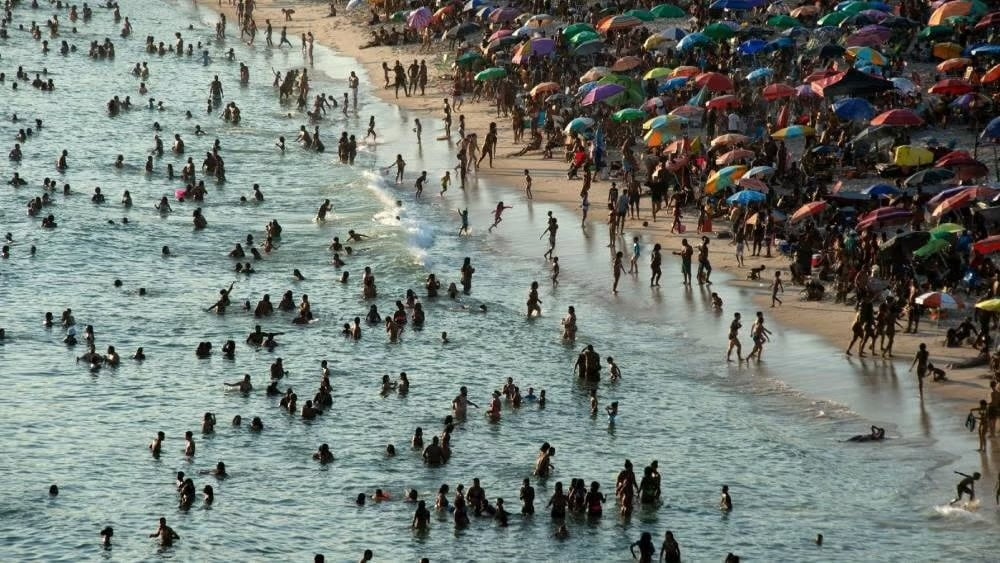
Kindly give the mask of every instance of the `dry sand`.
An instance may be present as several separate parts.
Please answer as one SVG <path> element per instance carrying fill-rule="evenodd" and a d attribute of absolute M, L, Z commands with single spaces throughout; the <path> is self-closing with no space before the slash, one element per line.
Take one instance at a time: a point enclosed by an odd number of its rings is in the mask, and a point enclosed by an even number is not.
<path fill-rule="evenodd" d="M 452 57 L 444 43 L 434 42 L 433 52 L 419 52 L 419 45 L 361 49 L 369 40 L 371 28 L 366 23 L 367 11 L 346 12 L 339 4 L 337 17 L 328 17 L 329 5 L 324 3 L 306 5 L 270 0 L 259 0 L 254 16 L 259 26 L 257 45 L 263 44 L 263 20 L 270 19 L 277 34 L 285 24 L 297 50 L 300 34 L 311 31 L 317 41 L 361 62 L 371 81 L 375 95 L 414 113 L 422 120 L 424 142 L 435 142 L 443 133 L 443 99 L 448 96 L 451 83 L 442 77 L 451 73 L 449 61 Z M 782 325 L 818 335 L 834 346 L 844 348 L 850 339 L 850 327 L 854 314 L 853 308 L 832 303 L 832 296 L 821 302 L 809 302 L 798 299 L 799 288 L 787 281 L 783 306 L 771 308 L 768 278 L 777 270 L 783 270 L 783 279 L 789 280 L 788 259 L 776 254 L 773 258 L 746 257 L 746 268 L 739 268 L 730 241 L 713 239 L 711 259 L 714 269 L 732 273 L 734 284 L 754 293 L 755 304 L 769 317 Z M 482 167 L 478 174 L 517 190 L 522 188 L 523 169 L 529 169 L 533 178 L 532 191 L 536 200 L 578 207 L 580 180 L 566 180 L 567 164 L 561 159 L 543 160 L 539 152 L 520 157 L 504 157 L 522 148 L 513 144 L 509 118 L 497 119 L 495 108 L 485 101 L 473 104 L 467 101 L 454 115 L 451 140 L 457 140 L 458 114 L 465 115 L 467 131 L 484 136 L 490 122 L 496 121 L 500 134 L 494 168 Z M 933 363 L 940 367 L 973 357 L 976 353 L 970 348 L 947 348 L 943 345 L 945 329 L 962 318 L 960 313 L 938 323 L 924 317 L 918 335 L 896 332 L 895 360 L 908 366 L 920 342 L 927 342 Z M 954 401 L 956 409 L 968 409 L 989 395 L 987 368 L 947 369 L 950 382 L 925 384 L 926 393 Z M 425 96 L 395 97 L 393 90 L 383 88 L 382 61 L 388 62 L 391 67 L 398 58 L 406 66 L 415 59 L 427 60 L 429 80 Z M 648 245 L 659 241 L 666 255 L 679 248 L 681 239 L 686 236 L 696 245 L 695 218 L 689 214 L 684 218 L 688 231 L 684 236 L 669 234 L 670 216 L 665 210 L 654 224 L 649 213 L 648 203 L 644 201 L 642 219 L 628 221 L 627 231 L 641 234 Z M 605 201 L 610 182 L 595 179 L 592 190 L 594 205 L 590 216 L 597 223 L 607 218 L 597 204 Z M 227 33 L 231 39 L 239 37 L 234 6 L 202 1 L 204 7 L 226 13 L 229 24 Z M 749 267 L 766 265 L 765 282 L 746 281 Z M 678 280 L 679 272 L 669 262 L 663 284 L 668 285 Z M 959 148 L 971 150 L 973 137 L 968 133 L 960 141 Z M 844 189 L 859 189 L 874 181 L 869 179 L 847 184 Z M 295 8 L 293 20 L 285 23 L 281 8 Z M 716 220 L 715 231 L 728 230 L 728 221 Z M 889 360 L 869 357 L 861 361 L 884 362 Z"/>

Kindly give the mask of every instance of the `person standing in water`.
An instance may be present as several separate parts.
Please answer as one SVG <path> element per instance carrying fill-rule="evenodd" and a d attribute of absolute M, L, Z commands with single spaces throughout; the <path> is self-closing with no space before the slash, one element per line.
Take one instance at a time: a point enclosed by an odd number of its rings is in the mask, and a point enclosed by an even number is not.
<path fill-rule="evenodd" d="M 784 289 L 783 284 L 781 279 L 781 275 L 780 271 L 776 271 L 774 277 L 771 287 L 771 308 L 775 307 L 776 302 L 779 306 L 782 304 L 782 300 L 777 297 L 778 293 L 784 293 Z"/>
<path fill-rule="evenodd" d="M 919 395 L 922 400 L 923 396 L 923 382 L 928 373 L 929 355 L 926 344 L 925 343 L 921 343 L 908 370 L 912 372 L 914 367 L 917 368 L 916 372 L 918 380 Z"/>
<path fill-rule="evenodd" d="M 463 233 L 468 236 L 469 235 L 468 208 L 457 210 L 460 216 L 461 222 L 461 227 L 458 233 L 460 237 Z"/>
<path fill-rule="evenodd" d="M 161 547 L 168 547 L 172 546 L 174 541 L 180 539 L 180 536 L 170 527 L 167 524 L 166 518 L 162 517 L 159 520 L 159 525 L 156 531 L 148 536 L 151 538 L 159 538 Z"/>
<path fill-rule="evenodd" d="M 739 331 L 742 326 L 741 321 L 741 315 L 737 311 L 734 315 L 733 320 L 730 325 L 728 338 L 729 340 L 729 345 L 726 358 L 727 362 L 731 362 L 731 354 L 734 348 L 736 350 L 739 362 L 743 361 L 741 353 L 742 348 L 739 339 Z"/>

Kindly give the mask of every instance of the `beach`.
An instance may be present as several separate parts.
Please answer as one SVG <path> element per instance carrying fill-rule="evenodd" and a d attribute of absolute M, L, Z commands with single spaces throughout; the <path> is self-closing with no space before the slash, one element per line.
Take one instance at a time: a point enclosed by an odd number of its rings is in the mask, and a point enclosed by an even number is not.
<path fill-rule="evenodd" d="M 121 9 L 137 29 L 132 37 L 118 37 L 122 23 L 103 7 L 68 40 L 83 51 L 66 57 L 44 54 L 22 29 L 0 47 L 11 107 L 0 132 L 8 140 L 39 117 L 45 120 L 3 176 L 17 172 L 29 182 L 0 199 L 11 255 L 0 263 L 0 285 L 9 309 L 0 353 L 11 391 L 0 399 L 0 468 L 14 493 L 0 508 L 0 557 L 9 560 L 173 557 L 202 560 L 357 559 L 368 548 L 376 561 L 615 560 L 628 558 L 628 545 L 648 531 L 656 544 L 672 529 L 688 561 L 715 561 L 735 552 L 750 560 L 977 560 L 992 547 L 994 450 L 979 455 L 962 423 L 969 406 L 989 389 L 975 371 L 949 371 L 950 383 L 927 383 L 927 398 L 918 401 L 915 378 L 906 372 L 918 337 L 897 336 L 896 361 L 844 358 L 851 309 L 796 299 L 798 288 L 788 284 L 784 306 L 770 309 L 766 282 L 746 281 L 727 240 L 711 238 L 714 285 L 684 287 L 673 255 L 682 237 L 669 234 L 669 213 L 644 228 L 649 203 L 622 234 L 639 237 L 643 251 L 638 275 L 625 275 L 615 295 L 602 208 L 610 182 L 594 181 L 592 222 L 579 228 L 579 180 L 568 181 L 562 160 L 503 157 L 517 150 L 502 119 L 495 168 L 481 167 L 476 181 L 438 196 L 438 177 L 456 164 L 454 143 L 439 140 L 444 93 L 399 99 L 382 87 L 381 60 L 411 60 L 409 50 L 359 49 L 367 32 L 349 16 L 325 17 L 327 6 L 298 6 L 287 25 L 280 10 L 294 4 L 263 2 L 256 19 L 288 27 L 291 49 L 240 43 L 231 5 L 143 2 Z M 314 123 L 292 101 L 278 102 L 270 73 L 308 67 L 313 91 L 341 99 L 353 69 L 361 76 L 358 112 L 332 108 Z M 469 485 L 479 478 L 492 506 L 505 499 L 510 523 L 475 515 L 467 528 L 456 529 L 451 511 L 432 509 L 441 485 Z M 569 538 L 560 540 L 546 504 L 557 485 L 597 480 L 607 496 L 602 517 L 566 516 Z M 663 501 L 622 516 L 613 489 L 626 458 L 639 474 L 656 459 L 662 475 Z M 773 335 L 762 361 L 739 364 L 725 360 L 726 332 L 733 312 L 743 312 L 746 334 L 755 310 L 763 311 Z M 166 176 L 167 163 L 179 171 L 189 155 L 197 164 L 217 139 L 227 167 L 224 183 L 199 171 L 208 191 L 204 201 L 182 200 L 184 181 Z M 573 366 L 587 343 L 622 367 L 621 381 L 579 379 Z M 321 386 L 321 359 L 329 363 L 332 404 L 314 419 L 279 404 L 294 386 L 300 406 Z M 981 511 L 948 507 L 958 472 L 983 471 Z M 399 307 L 410 322 L 395 343 L 381 324 L 364 323 L 360 340 L 341 335 L 373 305 L 386 317 Z M 292 311 L 257 317 L 251 312 L 267 293 L 276 304 L 287 290 L 300 305 L 308 294 L 313 322 L 298 324 Z M 427 466 L 411 441 L 418 426 L 428 440 L 449 435 L 453 456 L 444 466 Z M 341 130 L 362 138 L 370 114 L 377 118 L 378 142 L 360 141 L 354 166 L 339 163 L 334 148 Z M 244 116 L 235 124 L 203 106 L 215 75 Z M 548 403 L 502 401 L 501 417 L 482 416 L 509 376 L 522 394 L 547 392 Z M 210 57 L 148 54 L 141 38 L 169 41 L 176 32 Z M 559 220 L 560 283 L 553 285 L 543 237 L 549 211 Z M 100 354 L 113 344 L 123 357 L 120 365 L 89 368 L 83 333 L 92 325 Z M 177 472 L 215 489 L 215 501 L 185 505 L 175 482 Z M 10 88 L 14 72 L 21 64 L 31 75 L 46 69 L 57 89 Z M 465 101 L 466 129 L 483 135 L 496 109 Z M 451 430 L 445 420 L 462 385 L 477 406 Z M 469 294 L 445 295 L 466 257 L 475 269 Z M 305 150 L 294 138 L 301 125 L 321 130 L 327 151 Z M 412 530 L 411 491 L 432 510 L 429 531 Z M 552 477 L 532 475 L 543 441 L 557 448 Z M 119 55 L 113 60 L 86 57 L 86 43 L 112 37 Z M 152 135 L 185 138 L 187 153 L 156 155 Z M 648 251 L 663 244 L 662 287 L 650 289 Z M 535 516 L 520 516 L 519 488 L 526 477 L 536 491 Z M 162 516 L 180 536 L 171 547 L 148 537 Z M 271 349 L 244 343 L 258 323 L 280 343 Z M 533 281 L 539 282 L 542 314 L 529 319 L 524 300 Z M 132 95 L 134 108 L 113 117 L 102 111 L 110 98 Z M 876 424 L 890 439 L 877 444 L 845 442 Z M 316 37 L 315 62 L 307 67 L 297 37 L 310 30 Z M 579 315 L 576 341 L 564 342 L 562 321 L 571 305 Z M 80 344 L 69 346 L 58 317 L 71 308 Z M 287 369 L 276 396 L 264 392 L 279 356 Z M 428 314 L 424 329 L 414 328 L 408 289 Z M 397 383 L 403 371 L 413 383 L 408 392 L 379 386 L 383 375 Z M 228 38 L 218 41 L 213 30 L 221 7 L 229 17 Z M 408 162 L 403 182 L 396 184 L 389 168 L 398 153 Z M 22 210 L 43 193 L 52 199 L 39 218 Z M 719 490 L 725 483 L 733 493 L 735 511 L 719 511 Z M 378 297 L 363 297 L 364 267 L 372 269 Z M 208 311 L 228 286 L 232 301 L 224 315 Z M 422 169 L 431 177 L 422 198 L 415 198 L 413 183 Z M 496 229 L 488 230 L 497 201 L 511 206 Z M 333 265 L 333 236 L 354 248 Z M 42 178 L 73 185 L 68 195 L 42 188 Z M 942 329 L 924 321 L 919 336 L 940 341 Z M 274 220 L 284 227 L 272 249 L 264 246 Z M 101 547 L 98 531 L 114 525 L 113 547 Z M 193 431 L 198 454 L 184 455 L 185 431 Z M 443 282 L 438 298 L 427 295 L 428 274 Z M 146 448 L 160 430 L 166 434 L 161 455 Z M 534 177 L 532 201 L 523 194 L 523 169 Z M 312 459 L 322 443 L 334 453 L 329 464 Z M 788 262 L 778 257 L 762 260 L 768 275 Z M 218 418 L 214 431 L 199 432 L 206 412 Z M 15 24 L 37 17 L 24 6 L 15 9 Z M 208 227 L 191 229 L 194 209 L 202 210 Z M 129 71 L 145 60 L 152 72 L 143 80 Z M 933 347 L 934 362 L 964 358 Z M 470 234 L 459 234 L 461 209 L 468 209 Z M 51 165 L 63 149 L 70 154 L 65 171 Z M 59 227 L 40 229 L 39 220 L 51 211 Z M 243 260 L 228 255 L 237 242 L 249 249 Z M 237 390 L 244 373 L 253 378 L 253 392 Z M 324 221 L 315 216 L 325 198 L 333 204 Z M 220 460 L 230 469 L 225 479 L 210 473 Z M 695 243 L 694 217 L 686 215 L 687 238 Z M 228 339 L 236 342 L 233 359 L 219 351 Z M 424 124 L 422 144 L 414 143 L 416 118 Z M 197 344 L 209 341 L 213 353 L 196 357 Z M 239 261 L 254 265 L 253 275 L 233 270 Z M 859 541 L 858 530 L 871 530 L 879 541 Z M 166 214 L 153 207 L 164 196 L 173 210 Z M 238 83 L 240 64 L 248 65 L 249 83 Z M 598 413 L 590 414 L 590 392 L 597 392 Z M 618 417 L 604 414 L 613 401 L 621 405 Z M 42 325 L 44 311 L 56 314 L 53 326 Z M 263 419 L 263 432 L 249 428 L 252 417 Z M 108 201 L 91 199 L 100 185 Z M 712 291 L 726 303 L 713 310 Z M 147 96 L 167 104 L 146 108 Z M 130 359 L 140 345 L 148 358 Z M 128 189 L 135 205 L 120 203 Z"/>

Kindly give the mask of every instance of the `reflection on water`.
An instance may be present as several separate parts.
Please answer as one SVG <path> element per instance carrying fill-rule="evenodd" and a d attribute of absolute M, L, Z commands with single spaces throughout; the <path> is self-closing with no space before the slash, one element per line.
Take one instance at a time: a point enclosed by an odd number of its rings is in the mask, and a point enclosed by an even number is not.
<path fill-rule="evenodd" d="M 487 183 L 414 202 L 411 182 L 390 186 L 376 168 L 403 151 L 410 173 L 427 168 L 432 179 L 453 156 L 444 143 L 427 143 L 417 155 L 408 154 L 410 116 L 364 96 L 360 119 L 333 111 L 320 126 L 329 148 L 341 130 L 363 132 L 365 115 L 378 114 L 382 146 L 365 148 L 355 170 L 336 164 L 335 155 L 273 150 L 278 135 L 291 139 L 302 120 L 294 108 L 276 103 L 269 72 L 301 64 L 298 50 L 247 50 L 236 42 L 208 46 L 215 62 L 207 67 L 184 57 L 145 55 L 141 37 L 182 31 L 188 41 L 209 41 L 215 16 L 184 3 L 134 3 L 136 37 L 116 40 L 116 61 L 46 55 L 20 32 L 3 44 L 3 70 L 48 68 L 57 92 L 4 91 L 5 109 L 26 119 L 45 118 L 46 127 L 26 144 L 23 164 L 3 163 L 5 178 L 16 170 L 31 183 L 0 198 L 4 230 L 14 235 L 13 256 L 0 266 L 9 341 L 0 350 L 8 390 L 0 399 L 0 461 L 9 493 L 0 503 L 0 556 L 7 560 L 90 558 L 99 551 L 97 530 L 115 526 L 115 557 L 143 560 L 157 549 L 145 539 L 163 514 L 183 538 L 167 555 L 188 559 L 304 559 L 316 552 L 347 560 L 372 547 L 380 560 L 447 559 L 454 560 L 606 560 L 619 558 L 641 532 L 672 529 L 692 560 L 716 560 L 730 550 L 760 560 L 929 560 L 969 557 L 988 547 L 993 513 L 974 523 L 932 510 L 951 491 L 950 456 L 936 443 L 952 437 L 938 410 L 919 408 L 911 381 L 885 363 L 844 364 L 837 353 L 809 338 L 778 330 L 765 363 L 739 368 L 724 363 L 725 324 L 744 296 L 720 284 L 714 287 L 728 304 L 724 314 L 712 313 L 707 291 L 674 286 L 676 268 L 669 264 L 663 288 L 651 291 L 644 271 L 612 298 L 605 232 L 598 225 L 579 230 L 577 210 L 553 208 L 560 221 L 561 286 L 552 290 L 539 241 L 548 207 Z M 453 485 L 480 477 L 489 497 L 503 496 L 516 514 L 516 493 L 544 440 L 558 446 L 556 476 L 536 483 L 538 514 L 501 530 L 483 519 L 459 534 L 438 514 L 426 536 L 410 534 L 412 506 L 398 500 L 357 508 L 353 497 L 382 487 L 398 499 L 411 487 L 430 503 L 442 482 Z M 663 474 L 665 504 L 621 522 L 612 503 L 599 523 L 570 520 L 571 540 L 555 545 L 543 506 L 557 481 L 598 480 L 608 492 L 626 456 L 640 468 L 657 458 Z M 377 276 L 382 314 L 433 271 L 447 285 L 467 255 L 476 268 L 473 294 L 457 302 L 426 300 L 428 326 L 391 345 L 379 327 L 366 327 L 358 344 L 341 339 L 339 326 L 368 310 L 359 288 L 362 269 L 370 265 Z M 172 202 L 174 214 L 161 218 L 151 204 L 182 186 L 164 177 L 167 162 L 179 170 L 185 159 L 166 154 L 149 177 L 141 173 L 156 122 L 184 137 L 195 160 L 219 138 L 230 181 L 208 186 L 206 231 L 191 231 L 192 203 Z M 475 410 L 453 435 L 454 458 L 448 466 L 426 470 L 407 445 L 416 425 L 435 436 L 460 384 L 482 406 L 507 377 L 548 394 L 549 406 L 507 409 L 500 424 L 488 424 Z M 299 328 L 283 313 L 261 322 L 281 343 L 273 354 L 240 346 L 234 361 L 194 358 L 196 343 L 241 340 L 258 321 L 234 307 L 224 318 L 202 312 L 235 279 L 234 301 L 308 293 L 319 323 Z M 72 308 L 80 326 L 95 325 L 99 348 L 114 344 L 124 356 L 143 345 L 148 361 L 90 374 L 61 343 L 62 331 L 40 327 L 43 312 Z M 261 392 L 274 357 L 281 356 L 301 403 L 317 389 L 322 358 L 332 364 L 334 407 L 311 424 L 284 414 Z M 623 382 L 597 384 L 601 406 L 620 400 L 617 424 L 589 416 L 588 389 L 571 374 L 577 351 L 587 342 L 623 366 Z M 235 275 L 225 253 L 250 232 L 259 243 L 272 218 L 285 228 L 277 250 L 258 262 L 251 277 Z M 215 486 L 216 504 L 178 512 L 173 475 L 209 469 L 223 459 L 233 476 L 221 482 L 198 474 L 195 484 Z M 167 104 L 166 112 L 137 109 L 110 120 L 100 109 L 111 96 L 135 93 L 139 83 L 127 71 L 142 59 L 149 61 L 151 95 Z M 44 232 L 23 210 L 46 176 L 71 184 L 76 196 L 54 196 L 58 229 Z M 213 74 L 219 74 L 245 119 L 237 128 L 204 113 L 204 97 Z M 337 97 L 353 64 L 317 47 L 315 88 Z M 370 235 L 339 270 L 330 265 L 329 241 L 351 229 Z M 889 425 L 897 439 L 874 447 L 848 447 L 839 441 L 868 427 L 868 419 Z M 95 19 L 67 39 L 81 47 L 117 33 L 108 12 L 96 8 Z M 379 378 L 406 370 L 414 386 L 407 397 L 377 395 Z M 578 310 L 580 333 L 573 346 L 560 341 L 559 319 L 570 304 Z M 543 317 L 529 322 L 523 316 L 530 281 L 542 283 Z M 490 209 L 501 199 L 515 205 L 496 234 L 486 236 Z M 236 89 L 237 63 L 224 61 L 229 46 L 251 67 L 252 86 Z M 738 509 L 726 517 L 716 509 L 718 488 L 730 484 Z M 249 372 L 259 390 L 246 397 L 222 388 Z M 262 434 L 228 425 L 235 414 L 264 419 Z M 163 457 L 153 461 L 145 447 L 159 429 L 168 434 Z M 456 237 L 458 206 L 470 208 L 472 237 Z M 218 413 L 217 434 L 201 437 L 196 430 L 205 411 Z M 199 454 L 191 461 L 181 456 L 185 430 L 195 430 Z M 311 219 L 325 197 L 334 201 L 334 219 L 318 225 Z M 325 441 L 337 459 L 320 468 L 309 457 Z M 57 175 L 51 164 L 63 147 L 70 151 L 70 171 Z M 262 185 L 264 203 L 239 205 L 253 183 Z M 15 23 L 44 20 L 46 11 L 16 10 Z M 96 185 L 108 194 L 108 204 L 92 205 L 88 196 Z M 0 134 L 9 144 L 19 125 L 4 120 Z M 136 205 L 127 211 L 115 203 L 128 188 Z M 130 165 L 120 172 L 110 165 L 120 152 Z M 880 538 L 878 544 L 857 541 L 862 529 Z M 53 481 L 63 490 L 56 500 L 44 494 Z M 810 542 L 819 531 L 828 539 L 821 551 Z M 383 456 L 386 443 L 397 445 L 397 458 Z M 300 268 L 307 280 L 293 282 L 291 269 Z M 344 269 L 351 272 L 349 285 L 337 283 Z M 195 123 L 209 134 L 194 137 Z M 484 303 L 489 313 L 470 313 Z"/>

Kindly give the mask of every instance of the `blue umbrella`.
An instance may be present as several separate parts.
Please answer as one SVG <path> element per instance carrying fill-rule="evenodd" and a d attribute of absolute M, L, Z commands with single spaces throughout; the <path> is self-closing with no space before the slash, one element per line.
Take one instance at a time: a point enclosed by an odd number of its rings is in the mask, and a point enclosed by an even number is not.
<path fill-rule="evenodd" d="M 741 54 L 748 55 L 755 55 L 767 49 L 768 42 L 760 39 L 752 39 L 747 41 L 746 41 L 739 45 L 738 50 Z"/>
<path fill-rule="evenodd" d="M 823 156 L 833 154 L 838 152 L 839 150 L 836 146 L 830 145 L 820 145 L 813 148 L 810 152 L 819 155 Z"/>
<path fill-rule="evenodd" d="M 766 195 L 760 192 L 748 190 L 743 190 L 736 193 L 725 200 L 731 205 L 747 206 L 754 203 L 761 203 L 766 201 Z"/>
<path fill-rule="evenodd" d="M 774 72 L 771 68 L 763 67 L 765 68 L 759 68 L 749 73 L 746 77 L 748 81 L 753 81 L 765 79 L 773 76 Z"/>
<path fill-rule="evenodd" d="M 834 112 L 840 119 L 852 121 L 870 121 L 876 114 L 875 110 L 871 104 L 866 100 L 858 98 L 848 98 L 834 103 L 832 107 Z"/>
<path fill-rule="evenodd" d="M 710 45 L 714 42 L 709 37 L 701 33 L 691 33 L 682 38 L 677 45 L 677 49 L 680 51 L 686 51 L 698 46 L 703 46 Z"/>
<path fill-rule="evenodd" d="M 811 30 L 807 28 L 803 27 L 795 27 L 784 30 L 780 35 L 789 38 L 795 39 L 799 37 L 806 36 L 810 34 Z"/>
<path fill-rule="evenodd" d="M 687 105 L 698 107 L 702 107 L 707 100 L 708 96 L 708 92 L 707 87 L 702 87 L 698 93 L 687 102 Z"/>
<path fill-rule="evenodd" d="M 584 95 L 588 93 L 599 85 L 597 80 L 591 82 L 585 83 L 580 86 L 577 91 L 577 95 Z"/>
<path fill-rule="evenodd" d="M 711 4 L 708 9 L 717 10 L 744 11 L 753 9 L 753 8 L 757 7 L 756 2 L 749 0 L 717 0 Z"/>
<path fill-rule="evenodd" d="M 768 176 L 772 175 L 776 172 L 776 168 L 769 166 L 756 166 L 748 170 L 744 175 L 744 177 L 751 178 L 757 175 Z"/>
<path fill-rule="evenodd" d="M 687 83 L 689 79 L 686 77 L 676 77 L 668 80 L 658 86 L 658 93 L 662 94 L 665 93 L 683 88 Z"/>
<path fill-rule="evenodd" d="M 968 53 L 974 56 L 995 55 L 1000 55 L 1000 45 L 987 44 L 974 47 Z"/>
<path fill-rule="evenodd" d="M 995 117 L 988 123 L 981 136 L 984 137 L 996 140 L 996 139 L 1000 139 L 1000 117 Z"/>
<path fill-rule="evenodd" d="M 899 195 L 901 192 L 893 186 L 888 184 L 874 184 L 860 192 L 873 198 L 881 198 Z"/>
<path fill-rule="evenodd" d="M 595 123 L 593 119 L 584 117 L 578 117 L 569 122 L 564 129 L 564 132 L 569 133 L 574 133 L 591 128 Z"/>
<path fill-rule="evenodd" d="M 794 40 L 788 37 L 780 37 L 773 40 L 768 43 L 768 50 L 792 49 L 795 45 Z"/>

